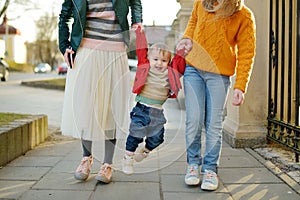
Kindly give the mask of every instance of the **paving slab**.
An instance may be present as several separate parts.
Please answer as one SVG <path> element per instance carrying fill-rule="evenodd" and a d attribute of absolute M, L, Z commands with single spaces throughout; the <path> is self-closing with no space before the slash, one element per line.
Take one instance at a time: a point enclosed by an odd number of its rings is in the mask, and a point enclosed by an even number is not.
<path fill-rule="evenodd" d="M 55 144 L 49 143 L 45 143 L 35 148 L 34 151 L 29 151 L 24 155 L 31 156 L 61 156 L 66 155 L 75 149 L 78 149 L 78 151 L 81 150 L 76 147 L 76 143 L 74 143 L 71 141 L 64 141 L 66 142 L 54 143 Z"/>
<path fill-rule="evenodd" d="M 243 167 L 247 168 L 252 167 L 256 168 L 261 167 L 261 168 L 264 167 L 263 164 L 262 164 L 254 158 L 253 157 L 245 156 L 230 156 L 223 155 L 220 159 L 220 168 L 243 168 Z"/>
<path fill-rule="evenodd" d="M 220 168 L 218 174 L 220 178 L 223 183 L 238 183 L 242 184 L 257 183 L 269 183 L 273 184 L 274 183 L 281 183 L 282 181 L 268 170 L 269 169 L 263 168 Z"/>
<path fill-rule="evenodd" d="M 30 189 L 33 184 L 35 184 L 35 181 L 0 181 L 0 199 L 18 199 L 22 194 Z"/>
<path fill-rule="evenodd" d="M 89 200 L 92 193 L 92 191 L 79 191 L 71 190 L 67 191 L 59 190 L 30 190 L 22 195 L 22 197 L 18 200 L 66 200 L 70 199 L 75 200 L 75 199 L 82 200 Z"/>
<path fill-rule="evenodd" d="M 74 179 L 74 174 L 72 173 L 56 173 L 50 172 L 39 180 L 32 188 L 36 190 L 38 189 L 41 190 L 76 190 L 89 191 L 93 191 L 95 186 L 97 182 L 94 178 L 95 175 L 91 175 L 86 181 L 78 181 Z"/>
<path fill-rule="evenodd" d="M 185 192 L 190 193 L 188 192 L 197 193 L 201 193 L 206 191 L 201 190 L 200 185 L 194 186 L 187 186 L 184 181 L 184 175 L 161 175 L 161 179 L 162 191 L 165 192 L 179 192 L 177 193 Z M 219 187 L 216 191 L 217 192 L 223 192 L 227 193 L 226 189 L 223 185 L 221 181 Z M 199 177 L 202 179 L 202 176 Z"/>
<path fill-rule="evenodd" d="M 95 200 L 104 199 L 109 200 L 109 199 L 113 200 L 124 199 L 132 200 L 136 199 L 149 200 L 156 200 L 161 199 L 160 194 L 159 183 L 155 183 L 149 182 L 145 183 L 127 182 L 128 183 L 120 182 L 112 182 L 114 183 L 106 184 L 97 184 L 96 190 L 95 191 L 92 196 L 91 200 Z"/>
<path fill-rule="evenodd" d="M 39 167 L 52 167 L 56 165 L 63 157 L 57 156 L 22 156 L 18 158 L 9 163 L 7 166 L 20 167 L 24 166 Z"/>
<path fill-rule="evenodd" d="M 239 148 L 238 150 L 238 148 L 234 148 L 230 147 L 227 143 L 223 142 L 222 152 L 221 153 L 221 157 L 226 156 L 237 156 L 248 157 L 249 155 L 249 153 L 243 149 Z"/>
<path fill-rule="evenodd" d="M 163 196 L 164 198 L 162 199 L 167 200 L 233 200 L 233 198 L 229 195 L 231 194 L 226 194 L 210 192 L 193 193 L 179 192 L 181 193 L 175 192 L 165 192 Z"/>
<path fill-rule="evenodd" d="M 251 200 L 249 199 L 258 200 L 269 200 L 273 199 L 284 200 L 299 200 L 300 198 L 298 194 L 285 184 L 279 183 L 277 183 L 272 184 L 232 184 L 226 185 L 227 188 L 232 195 L 233 199 L 244 200 Z"/>
<path fill-rule="evenodd" d="M 158 171 L 154 171 L 142 173 L 135 173 L 131 175 L 127 175 L 120 171 L 115 171 L 113 177 L 113 182 L 157 182 L 157 184 L 160 180 Z"/>
<path fill-rule="evenodd" d="M 186 162 L 178 161 L 174 161 L 176 162 L 161 162 L 160 165 L 164 167 L 161 167 L 160 175 L 161 174 L 170 174 L 185 175 L 187 165 Z"/>
<path fill-rule="evenodd" d="M 16 167 L 9 166 L 2 168 L 0 171 L 0 180 L 19 180 L 24 181 L 39 180 L 52 168 L 50 167 Z"/>
<path fill-rule="evenodd" d="M 80 160 L 67 160 L 63 159 L 55 165 L 52 169 L 51 172 L 56 173 L 68 173 L 73 174 L 77 167 L 80 162 Z M 101 166 L 101 163 L 97 161 L 94 161 L 91 169 L 91 173 L 98 173 L 99 170 Z"/>

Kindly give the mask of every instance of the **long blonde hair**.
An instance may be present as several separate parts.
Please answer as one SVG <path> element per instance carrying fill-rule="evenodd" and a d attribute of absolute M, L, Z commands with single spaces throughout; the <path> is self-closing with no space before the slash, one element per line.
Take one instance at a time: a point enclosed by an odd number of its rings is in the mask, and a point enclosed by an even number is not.
<path fill-rule="evenodd" d="M 214 12 L 216 13 L 218 17 L 225 18 L 230 16 L 241 9 L 242 8 L 244 4 L 244 0 L 202 0 L 202 4 L 204 8 L 207 12 Z"/>

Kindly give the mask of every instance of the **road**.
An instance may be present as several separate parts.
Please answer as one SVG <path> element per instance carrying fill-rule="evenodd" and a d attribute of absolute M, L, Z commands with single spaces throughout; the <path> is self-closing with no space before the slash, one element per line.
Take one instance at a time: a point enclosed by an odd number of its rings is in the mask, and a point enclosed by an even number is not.
<path fill-rule="evenodd" d="M 59 128 L 60 126 L 62 105 L 64 92 L 63 91 L 42 89 L 38 88 L 29 87 L 21 85 L 21 81 L 32 80 L 36 80 L 63 77 L 53 73 L 47 74 L 19 73 L 11 72 L 9 80 L 6 82 L 0 82 L 0 112 L 7 112 L 27 114 L 46 114 L 48 117 L 48 121 L 49 127 Z"/>

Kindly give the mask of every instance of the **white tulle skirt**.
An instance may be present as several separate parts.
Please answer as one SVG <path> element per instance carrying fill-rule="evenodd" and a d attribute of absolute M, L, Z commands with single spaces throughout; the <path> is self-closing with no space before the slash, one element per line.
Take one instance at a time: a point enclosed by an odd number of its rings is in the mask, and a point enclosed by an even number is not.
<path fill-rule="evenodd" d="M 63 135 L 79 138 L 92 141 L 106 139 L 123 138 L 128 133 L 129 119 L 130 98 L 131 94 L 130 73 L 128 65 L 126 52 L 115 52 L 92 49 L 82 47 L 78 51 L 75 60 L 75 64 L 74 68 L 69 70 L 67 74 L 64 100 L 62 118 L 61 130 Z"/>

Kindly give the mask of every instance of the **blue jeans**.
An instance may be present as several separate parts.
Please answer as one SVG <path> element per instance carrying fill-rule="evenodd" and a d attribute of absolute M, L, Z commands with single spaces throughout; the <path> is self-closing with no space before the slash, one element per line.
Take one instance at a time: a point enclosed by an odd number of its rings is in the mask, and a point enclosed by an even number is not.
<path fill-rule="evenodd" d="M 166 121 L 164 114 L 163 109 L 153 108 L 137 102 L 136 106 L 135 106 L 130 114 L 131 121 L 129 131 L 129 135 L 126 142 L 126 150 L 134 153 L 139 144 L 143 142 L 145 136 L 146 137 L 145 144 L 146 148 L 151 151 L 164 142 L 164 125 Z"/>
<path fill-rule="evenodd" d="M 206 72 L 187 65 L 184 75 L 184 86 L 186 110 L 186 138 L 187 160 L 188 164 L 193 164 L 202 165 L 202 171 L 206 170 L 210 170 L 217 172 L 221 150 L 222 140 L 223 116 L 228 90 L 230 83 L 229 77 L 213 73 Z M 201 147 L 201 136 L 202 130 L 205 130 L 205 151 L 202 160 Z"/>

